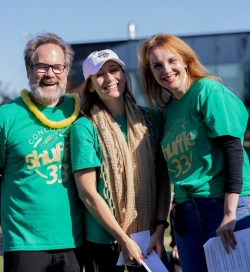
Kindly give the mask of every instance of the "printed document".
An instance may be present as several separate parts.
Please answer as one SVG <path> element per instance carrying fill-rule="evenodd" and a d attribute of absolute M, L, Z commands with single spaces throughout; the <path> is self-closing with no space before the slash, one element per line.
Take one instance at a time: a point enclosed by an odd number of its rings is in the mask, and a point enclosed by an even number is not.
<path fill-rule="evenodd" d="M 250 228 L 235 232 L 234 233 L 237 241 L 237 245 L 235 250 L 230 249 L 230 254 L 227 254 L 224 248 L 220 237 L 210 238 L 204 245 L 207 266 L 208 268 L 208 272 L 229 272 L 233 271 L 242 272 L 250 272 Z"/>

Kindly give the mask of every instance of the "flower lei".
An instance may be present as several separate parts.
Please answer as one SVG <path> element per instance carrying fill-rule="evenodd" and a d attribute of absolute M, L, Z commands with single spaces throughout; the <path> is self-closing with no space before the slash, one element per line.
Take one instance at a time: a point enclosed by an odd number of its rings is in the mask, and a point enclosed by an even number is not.
<path fill-rule="evenodd" d="M 24 89 L 24 90 L 21 91 L 21 96 L 24 102 L 27 106 L 31 112 L 33 112 L 38 119 L 44 124 L 52 128 L 57 128 L 57 129 L 66 127 L 73 123 L 77 118 L 79 114 L 80 110 L 80 100 L 78 95 L 76 94 L 66 94 L 66 96 L 74 98 L 75 102 L 75 106 L 74 111 L 71 116 L 63 120 L 56 122 L 57 121 L 52 121 L 46 118 L 46 116 L 41 112 L 39 110 L 35 104 L 32 101 L 29 96 L 29 91 L 28 91 Z"/>

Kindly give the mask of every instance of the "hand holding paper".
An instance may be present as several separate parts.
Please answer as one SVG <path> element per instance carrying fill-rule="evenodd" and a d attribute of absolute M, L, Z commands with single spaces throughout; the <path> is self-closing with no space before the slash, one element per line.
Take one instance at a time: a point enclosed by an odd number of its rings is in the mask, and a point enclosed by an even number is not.
<path fill-rule="evenodd" d="M 238 243 L 235 250 L 229 249 L 230 253 L 228 255 L 225 251 L 220 237 L 215 237 L 208 240 L 204 245 L 205 254 L 206 258 L 207 266 L 209 272 L 225 271 L 229 272 L 233 271 L 242 272 L 249 272 L 250 270 L 250 228 L 239 231 L 233 233 L 234 234 Z"/>
<path fill-rule="evenodd" d="M 142 255 L 141 254 L 141 250 L 138 244 L 131 239 L 127 236 L 128 239 L 126 240 L 124 244 L 120 243 L 122 252 L 123 252 L 124 258 L 130 262 L 134 263 L 138 265 L 141 265 L 141 259 Z"/>
<path fill-rule="evenodd" d="M 154 250 L 153 250 L 151 254 L 147 255 L 146 252 L 148 248 L 150 241 L 150 234 L 149 230 L 145 231 L 136 233 L 130 235 L 133 240 L 137 243 L 140 248 L 142 252 L 148 258 L 142 259 L 141 260 L 141 261 L 146 270 L 150 272 L 168 272 L 168 271 Z M 126 260 L 121 251 L 121 253 L 118 260 L 117 265 L 125 265 L 123 264 L 130 265 L 136 265 L 136 264 Z"/>
<path fill-rule="evenodd" d="M 146 252 L 146 254 L 150 254 L 154 249 L 159 258 L 161 258 L 162 254 L 165 250 L 163 243 L 165 227 L 164 228 L 163 230 L 157 230 L 157 228 L 151 236 L 150 239 L 150 243 Z"/>

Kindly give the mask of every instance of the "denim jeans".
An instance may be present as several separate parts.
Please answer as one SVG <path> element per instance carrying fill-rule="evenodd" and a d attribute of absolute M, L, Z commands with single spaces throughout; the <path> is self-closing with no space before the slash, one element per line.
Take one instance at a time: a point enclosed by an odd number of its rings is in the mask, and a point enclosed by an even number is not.
<path fill-rule="evenodd" d="M 223 218 L 224 213 L 223 209 L 224 203 L 224 198 L 205 199 L 195 198 L 187 202 L 180 204 L 177 203 L 175 208 L 178 212 L 173 220 L 173 225 L 180 261 L 183 272 L 206 272 L 207 268 L 203 246 L 209 239 L 216 236 L 216 230 L 219 226 Z M 235 231 L 241 230 L 250 227 L 250 196 L 241 196 L 239 200 L 236 213 L 237 222 L 236 223 Z"/>

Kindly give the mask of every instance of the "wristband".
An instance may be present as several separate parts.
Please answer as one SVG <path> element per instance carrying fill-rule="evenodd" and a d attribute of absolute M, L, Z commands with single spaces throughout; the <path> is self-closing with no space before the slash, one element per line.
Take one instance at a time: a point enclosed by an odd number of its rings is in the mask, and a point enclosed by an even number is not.
<path fill-rule="evenodd" d="M 167 229 L 169 225 L 169 223 L 165 220 L 155 220 L 154 226 L 156 227 L 157 225 L 162 224 L 166 227 L 164 228 Z"/>

